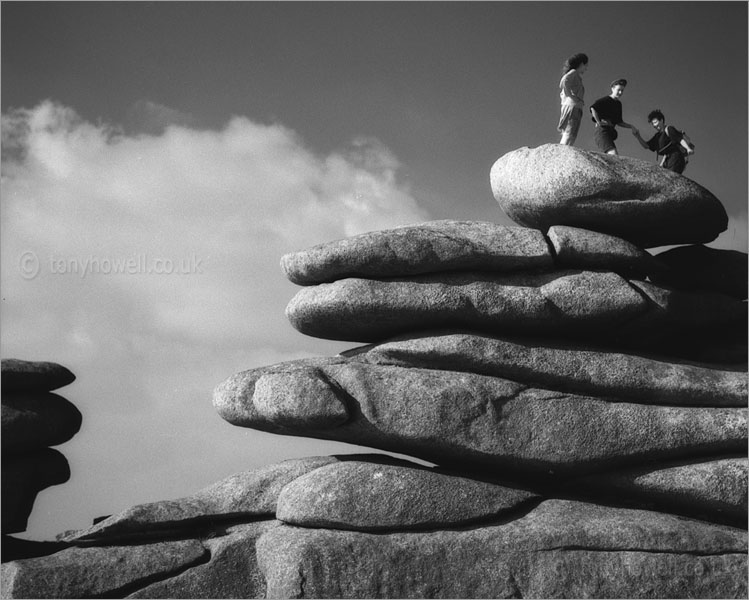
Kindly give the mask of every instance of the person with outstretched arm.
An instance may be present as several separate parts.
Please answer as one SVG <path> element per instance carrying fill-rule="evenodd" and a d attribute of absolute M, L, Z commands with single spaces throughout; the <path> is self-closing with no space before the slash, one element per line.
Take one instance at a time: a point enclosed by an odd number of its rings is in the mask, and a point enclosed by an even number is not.
<path fill-rule="evenodd" d="M 611 84 L 611 94 L 598 99 L 590 108 L 592 119 L 595 124 L 595 142 L 601 151 L 608 154 L 617 155 L 618 151 L 614 142 L 618 136 L 616 129 L 617 126 L 631 129 L 635 129 L 632 125 L 623 121 L 621 97 L 627 84 L 627 79 L 616 79 Z"/>
<path fill-rule="evenodd" d="M 644 149 L 656 152 L 660 166 L 680 174 L 684 171 L 687 161 L 686 157 L 694 153 L 693 147 L 687 142 L 682 133 L 674 126 L 666 125 L 664 115 L 658 108 L 648 114 L 647 119 L 656 131 L 652 138 L 646 141 L 641 137 L 637 129 L 633 129 L 633 134 Z"/>

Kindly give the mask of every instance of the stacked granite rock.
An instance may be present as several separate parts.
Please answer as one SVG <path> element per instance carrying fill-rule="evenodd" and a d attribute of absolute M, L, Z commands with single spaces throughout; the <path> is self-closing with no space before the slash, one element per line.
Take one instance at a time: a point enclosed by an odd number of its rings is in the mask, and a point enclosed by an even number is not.
<path fill-rule="evenodd" d="M 69 440 L 79 431 L 82 419 L 79 411 L 72 403 L 52 391 L 72 383 L 75 377 L 67 368 L 52 362 L 37 362 L 5 358 L 1 361 L 2 393 L 2 507 L 3 561 L 28 553 L 33 545 L 7 535 L 25 531 L 37 494 L 48 487 L 66 482 L 71 477 L 67 460 L 60 452 L 52 448 Z"/>
<path fill-rule="evenodd" d="M 287 315 L 298 331 L 316 337 L 368 343 L 334 357 L 292 361 L 235 374 L 216 388 L 213 405 L 229 423 L 270 432 L 350 442 L 413 457 L 417 462 L 381 454 L 317 457 L 294 460 L 233 476 L 186 498 L 140 505 L 64 538 L 72 547 L 51 556 L 3 565 L 4 593 L 7 597 L 561 597 L 747 597 L 746 272 L 732 267 L 737 257 L 709 250 L 712 266 L 702 275 L 684 278 L 679 266 L 692 259 L 660 260 L 645 249 L 663 244 L 689 244 L 698 253 L 726 227 L 726 214 L 717 198 L 690 180 L 640 161 L 552 145 L 506 154 L 492 169 L 492 187 L 501 207 L 523 228 L 480 222 L 439 221 L 360 235 L 284 256 L 281 265 L 291 280 L 305 287 L 288 304 Z"/>

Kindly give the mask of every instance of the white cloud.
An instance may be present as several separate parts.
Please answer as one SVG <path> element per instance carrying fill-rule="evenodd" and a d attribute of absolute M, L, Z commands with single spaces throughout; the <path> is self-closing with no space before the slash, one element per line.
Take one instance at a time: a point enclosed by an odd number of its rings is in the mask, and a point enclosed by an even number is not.
<path fill-rule="evenodd" d="M 216 460 L 226 469 L 250 467 L 281 455 L 284 443 L 269 451 L 266 438 L 235 431 L 211 412 L 212 387 L 235 371 L 305 355 L 336 353 L 342 345 L 308 338 L 294 331 L 284 318 L 285 305 L 297 289 L 280 273 L 279 258 L 286 252 L 366 231 L 423 221 L 429 218 L 398 179 L 399 162 L 377 139 L 354 139 L 346 150 L 316 157 L 295 133 L 279 125 L 265 125 L 237 116 L 218 132 L 171 124 L 159 135 L 126 136 L 119 129 L 85 122 L 70 108 L 47 102 L 3 116 L 2 235 L 2 356 L 57 361 L 72 369 L 79 379 L 61 392 L 82 410 L 85 423 L 79 435 L 61 449 L 71 462 L 72 481 L 46 492 L 43 502 L 78 497 L 76 522 L 45 523 L 32 515 L 31 530 L 46 533 L 86 525 L 86 520 L 107 511 L 106 502 L 115 497 L 120 505 L 159 497 L 159 484 L 185 494 L 213 481 Z M 193 480 L 170 480 L 170 474 L 189 472 L 191 462 L 198 462 Z M 129 480 L 145 480 L 152 473 L 154 489 L 132 489 Z M 216 454 L 197 460 L 189 454 L 196 447 Z M 159 274 L 142 270 L 169 267 L 187 273 Z M 21 267 L 38 267 L 35 278 L 24 277 Z M 87 501 L 95 488 L 103 492 Z"/>

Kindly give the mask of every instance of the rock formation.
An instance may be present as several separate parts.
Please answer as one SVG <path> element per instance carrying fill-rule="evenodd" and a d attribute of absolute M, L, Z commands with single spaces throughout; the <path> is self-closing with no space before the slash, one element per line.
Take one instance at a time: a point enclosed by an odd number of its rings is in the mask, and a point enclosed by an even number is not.
<path fill-rule="evenodd" d="M 7 535 L 24 531 L 38 493 L 48 487 L 66 482 L 71 477 L 67 460 L 60 452 L 49 447 L 61 444 L 72 438 L 79 430 L 82 418 L 76 407 L 66 399 L 50 392 L 73 382 L 75 377 L 67 368 L 54 363 L 4 359 L 2 363 L 2 506 L 3 560 L 32 553 L 28 545 Z"/>
<path fill-rule="evenodd" d="M 140 505 L 60 538 L 69 547 L 51 556 L 3 564 L 3 592 L 6 597 L 488 597 L 747 597 L 747 482 L 746 271 L 730 265 L 727 277 L 714 276 L 718 264 L 737 265 L 742 258 L 708 249 L 652 256 L 645 248 L 665 244 L 697 244 L 714 238 L 726 225 L 722 206 L 711 194 L 690 180 L 644 163 L 555 145 L 509 153 L 492 168 L 492 186 L 502 209 L 527 228 L 458 221 L 437 221 L 356 236 L 285 255 L 280 264 L 290 280 L 304 286 L 287 306 L 287 317 L 300 332 L 320 337 L 368 343 L 335 356 L 296 360 L 237 373 L 216 387 L 213 405 L 229 423 L 274 433 L 345 441 L 413 457 L 415 462 L 381 453 L 298 459 L 234 475 L 188 497 Z"/>

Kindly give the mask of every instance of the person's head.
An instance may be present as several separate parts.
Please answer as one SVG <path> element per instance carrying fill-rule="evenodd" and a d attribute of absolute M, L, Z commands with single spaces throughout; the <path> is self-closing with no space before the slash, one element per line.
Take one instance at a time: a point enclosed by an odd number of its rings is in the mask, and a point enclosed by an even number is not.
<path fill-rule="evenodd" d="M 611 82 L 610 86 L 611 88 L 611 92 L 610 96 L 613 98 L 618 98 L 622 95 L 625 88 L 627 84 L 627 80 L 621 78 L 615 80 Z"/>
<path fill-rule="evenodd" d="M 659 109 L 655 109 L 650 112 L 647 117 L 648 122 L 657 130 L 660 131 L 664 128 L 665 124 L 665 118 L 663 114 Z"/>
<path fill-rule="evenodd" d="M 583 53 L 577 53 L 568 58 L 563 65 L 562 76 L 572 70 L 578 70 L 581 74 L 584 73 L 587 68 L 588 62 L 588 56 Z"/>

